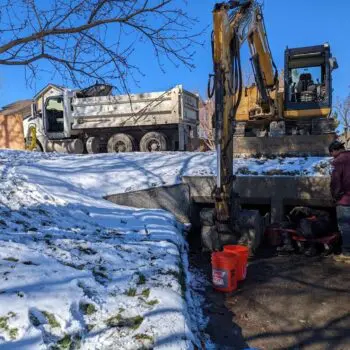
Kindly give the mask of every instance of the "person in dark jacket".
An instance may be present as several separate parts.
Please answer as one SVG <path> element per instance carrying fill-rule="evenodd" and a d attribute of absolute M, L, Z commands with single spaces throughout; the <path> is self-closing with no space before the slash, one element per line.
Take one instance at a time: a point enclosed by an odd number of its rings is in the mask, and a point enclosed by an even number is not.
<path fill-rule="evenodd" d="M 341 234 L 343 243 L 342 246 L 342 253 L 334 258 L 338 261 L 342 261 L 350 263 L 350 151 L 346 151 L 343 143 L 336 140 L 331 143 L 329 147 L 329 151 L 332 157 L 334 157 L 333 164 L 333 169 L 331 179 L 331 190 L 332 196 L 336 204 L 338 226 Z"/>

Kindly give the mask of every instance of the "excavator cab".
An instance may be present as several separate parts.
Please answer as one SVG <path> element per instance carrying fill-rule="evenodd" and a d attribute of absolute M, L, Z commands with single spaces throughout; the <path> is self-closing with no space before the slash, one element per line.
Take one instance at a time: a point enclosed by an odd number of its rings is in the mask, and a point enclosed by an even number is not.
<path fill-rule="evenodd" d="M 332 70 L 337 68 L 337 60 L 333 58 L 328 44 L 323 45 L 291 49 L 287 48 L 285 52 L 285 60 L 284 79 L 285 83 L 284 94 L 284 116 L 286 119 L 311 118 L 327 118 L 330 114 L 332 103 L 332 79 L 331 74 Z"/>

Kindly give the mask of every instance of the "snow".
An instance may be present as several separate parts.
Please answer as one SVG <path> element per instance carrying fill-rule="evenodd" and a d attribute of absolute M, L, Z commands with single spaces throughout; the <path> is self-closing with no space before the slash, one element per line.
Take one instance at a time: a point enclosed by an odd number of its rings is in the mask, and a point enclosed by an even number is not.
<path fill-rule="evenodd" d="M 136 209 L 116 205 L 101 199 L 107 195 L 166 185 L 181 183 L 183 176 L 209 176 L 215 174 L 216 161 L 214 153 L 154 153 L 83 155 L 45 154 L 3 150 L 0 154 L 0 229 L 0 349 L 63 349 L 80 345 L 82 349 L 137 349 L 142 348 L 169 349 L 192 349 L 198 342 L 198 335 L 206 325 L 200 310 L 201 302 L 192 291 L 204 284 L 203 279 L 188 272 L 187 248 L 184 234 L 185 226 L 177 222 L 172 214 L 159 210 Z M 329 158 L 278 158 L 274 159 L 234 159 L 234 172 L 240 175 L 299 175 L 326 176 L 330 168 Z"/>
<path fill-rule="evenodd" d="M 183 267 L 187 260 L 185 240 L 183 236 L 183 228 L 170 213 L 160 210 L 139 210 L 115 205 L 101 199 L 86 185 L 81 187 L 86 167 L 84 158 L 61 155 L 39 155 L 34 153 L 1 151 L 0 213 L 1 217 L 0 262 L 0 349 L 46 349 L 55 344 L 60 348 L 68 348 L 70 343 L 81 344 L 82 349 L 135 349 L 152 346 L 157 349 L 192 349 L 196 339 L 193 333 L 187 306 L 191 303 L 189 294 L 185 289 Z M 64 165 L 65 158 L 68 164 L 60 172 L 59 167 Z M 89 166 L 94 167 L 93 162 L 89 159 Z"/>

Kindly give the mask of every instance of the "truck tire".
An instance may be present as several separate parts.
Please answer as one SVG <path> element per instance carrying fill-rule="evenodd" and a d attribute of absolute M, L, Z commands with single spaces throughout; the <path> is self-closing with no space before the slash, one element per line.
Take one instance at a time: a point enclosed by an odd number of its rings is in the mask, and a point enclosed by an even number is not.
<path fill-rule="evenodd" d="M 39 144 L 41 143 L 36 142 L 36 145 L 34 149 L 31 150 L 34 152 L 43 152 L 43 149 L 41 145 Z M 30 138 L 27 142 L 27 139 L 25 143 L 26 148 L 26 150 L 28 146 L 31 145 L 31 141 L 32 142 Z"/>
<path fill-rule="evenodd" d="M 123 152 L 132 152 L 136 150 L 134 139 L 129 135 L 121 133 L 119 133 L 111 136 L 108 141 L 107 148 L 107 152 L 109 153 L 113 153 L 118 152 L 116 153 Z"/>
<path fill-rule="evenodd" d="M 143 152 L 167 151 L 167 141 L 166 137 L 163 133 L 157 132 L 150 132 L 148 133 L 147 133 L 141 138 L 140 143 L 140 151 Z"/>
<path fill-rule="evenodd" d="M 100 141 L 98 137 L 89 137 L 86 142 L 86 149 L 89 154 L 95 154 L 100 152 Z"/>
<path fill-rule="evenodd" d="M 32 150 L 35 152 L 43 152 L 42 146 L 37 142 L 36 143 L 36 147 Z"/>

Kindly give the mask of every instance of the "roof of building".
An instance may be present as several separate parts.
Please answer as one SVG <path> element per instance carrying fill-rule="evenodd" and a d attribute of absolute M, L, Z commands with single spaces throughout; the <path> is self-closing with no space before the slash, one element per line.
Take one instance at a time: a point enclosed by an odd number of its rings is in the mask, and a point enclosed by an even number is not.
<path fill-rule="evenodd" d="M 23 117 L 25 117 L 31 114 L 31 108 L 32 100 L 27 99 L 25 100 L 19 100 L 2 107 L 0 114 L 5 115 L 5 116 L 18 114 L 22 116 Z"/>
<path fill-rule="evenodd" d="M 55 88 L 59 90 L 63 91 L 64 87 L 62 86 L 57 85 L 52 83 L 50 83 L 47 85 L 36 94 L 33 99 L 35 100 L 47 91 L 52 88 Z"/>

